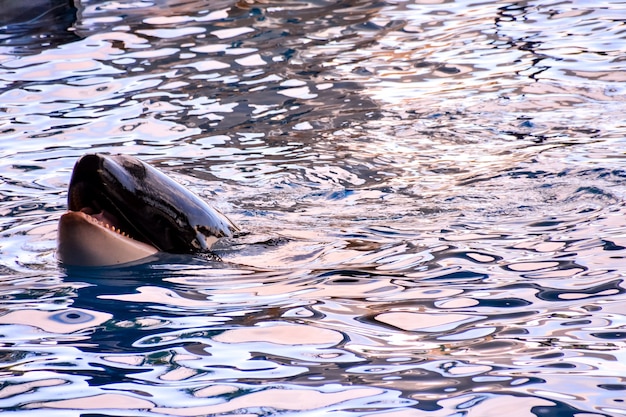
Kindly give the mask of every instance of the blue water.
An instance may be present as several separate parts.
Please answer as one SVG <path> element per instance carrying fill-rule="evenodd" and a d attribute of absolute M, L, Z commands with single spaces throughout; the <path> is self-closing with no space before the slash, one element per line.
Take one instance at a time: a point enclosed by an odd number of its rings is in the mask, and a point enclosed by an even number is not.
<path fill-rule="evenodd" d="M 616 1 L 501 2 L 355 1 L 137 1 L 35 2 L 5 9 L 0 21 L 0 408 L 6 415 L 85 416 L 320 415 L 347 416 L 617 416 L 626 414 L 626 167 L 625 78 L 626 5 Z M 220 243 L 214 259 L 164 254 L 150 263 L 119 268 L 66 268 L 55 260 L 56 222 L 66 208 L 66 188 L 76 158 L 87 152 L 129 153 L 153 164 L 218 207 L 247 233 Z"/>

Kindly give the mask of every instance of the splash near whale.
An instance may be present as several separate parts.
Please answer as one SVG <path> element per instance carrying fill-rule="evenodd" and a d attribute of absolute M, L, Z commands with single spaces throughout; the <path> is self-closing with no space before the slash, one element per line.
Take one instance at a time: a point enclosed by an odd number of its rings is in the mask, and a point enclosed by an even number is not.
<path fill-rule="evenodd" d="M 84 266 L 107 266 L 128 263 L 147 258 L 159 252 L 188 254 L 208 252 L 219 238 L 230 237 L 240 229 L 224 215 L 203 200 L 157 169 L 134 157 L 125 155 L 86 154 L 75 163 L 68 190 L 68 211 L 59 219 L 57 256 L 60 261 L 67 265 Z"/>

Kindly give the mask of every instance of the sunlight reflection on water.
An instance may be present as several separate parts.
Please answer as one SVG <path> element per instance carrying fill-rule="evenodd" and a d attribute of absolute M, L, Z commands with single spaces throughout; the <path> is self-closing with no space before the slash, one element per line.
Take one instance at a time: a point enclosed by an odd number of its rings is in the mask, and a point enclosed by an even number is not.
<path fill-rule="evenodd" d="M 166 1 L 119 2 L 91 0 L 59 7 L 30 15 L 19 9 L 0 17 L 0 224 L 4 236 L 0 243 L 0 409 L 32 415 L 115 415 L 316 414 L 398 416 L 502 413 L 518 416 L 624 415 L 624 266 L 626 239 L 624 124 L 623 6 L 615 2 L 485 3 L 401 1 L 372 2 Z M 219 260 L 163 254 L 153 263 L 117 268 L 84 269 L 60 267 L 55 258 L 56 221 L 65 209 L 67 181 L 76 158 L 89 151 L 133 153 L 160 168 L 228 213 L 247 233 L 219 245 Z"/>

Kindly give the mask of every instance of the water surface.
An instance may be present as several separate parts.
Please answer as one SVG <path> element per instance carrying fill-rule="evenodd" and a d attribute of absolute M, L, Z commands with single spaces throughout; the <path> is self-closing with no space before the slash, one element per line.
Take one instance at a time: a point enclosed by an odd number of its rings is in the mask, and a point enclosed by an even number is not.
<path fill-rule="evenodd" d="M 626 150 L 624 45 L 626 9 L 620 2 L 310 1 L 83 1 L 74 5 L 44 1 L 37 13 L 16 9 L 0 20 L 0 356 L 0 408 L 9 415 L 197 416 L 201 415 L 478 416 L 609 416 L 626 414 L 625 352 Z M 150 162 L 214 204 L 249 233 L 219 245 L 220 260 L 164 255 L 153 263 L 118 268 L 64 268 L 55 259 L 56 222 L 65 209 L 66 188 L 74 161 L 86 152 L 130 153 Z"/>

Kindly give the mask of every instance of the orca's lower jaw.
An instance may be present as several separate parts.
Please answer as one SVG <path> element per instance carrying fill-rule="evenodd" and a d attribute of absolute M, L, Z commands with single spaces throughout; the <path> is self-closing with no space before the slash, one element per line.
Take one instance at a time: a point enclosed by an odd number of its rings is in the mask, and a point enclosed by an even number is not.
<path fill-rule="evenodd" d="M 66 265 L 79 266 L 109 266 L 125 264 L 145 259 L 158 252 L 157 248 L 134 239 L 95 216 L 90 215 L 82 211 L 68 211 L 60 217 L 58 229 L 58 259 Z"/>

